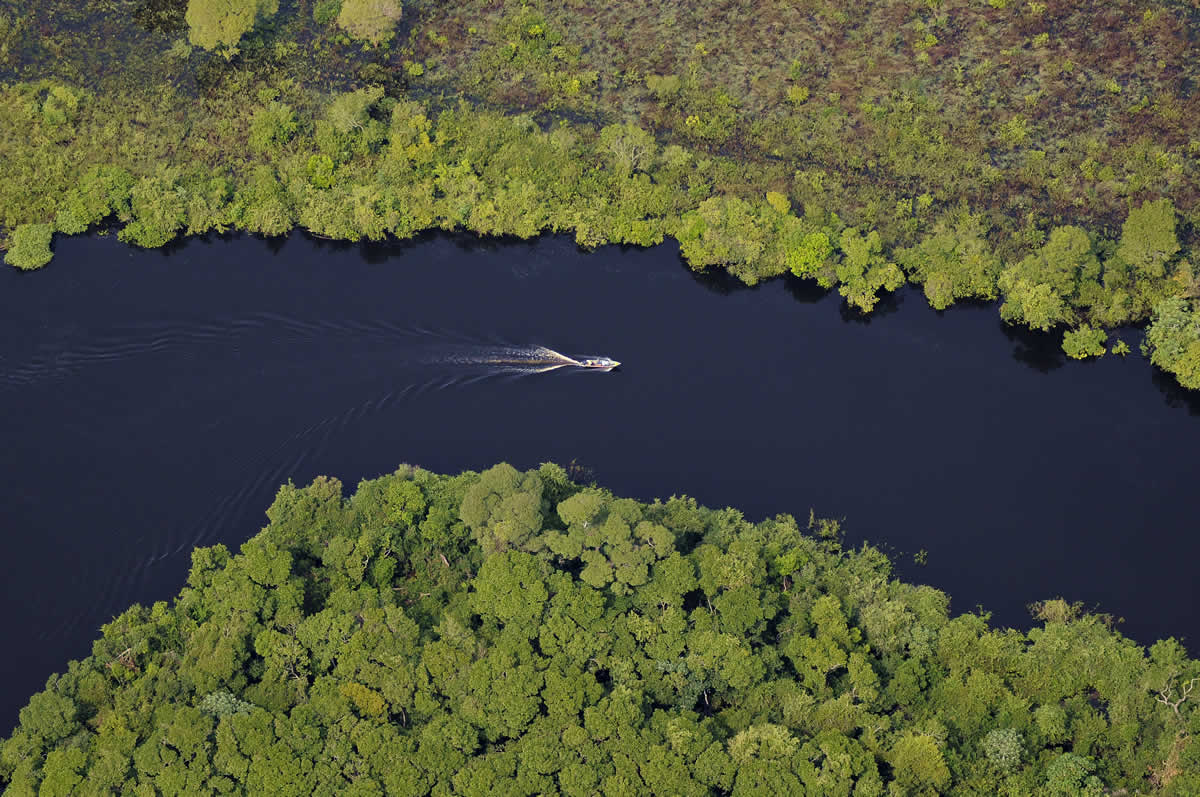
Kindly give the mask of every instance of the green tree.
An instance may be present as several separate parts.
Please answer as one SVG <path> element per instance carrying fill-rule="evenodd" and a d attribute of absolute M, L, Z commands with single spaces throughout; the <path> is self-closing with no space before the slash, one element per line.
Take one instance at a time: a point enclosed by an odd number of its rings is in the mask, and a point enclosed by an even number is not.
<path fill-rule="evenodd" d="M 623 124 L 608 125 L 600 131 L 600 148 L 609 155 L 614 170 L 623 177 L 637 171 L 646 171 L 655 158 L 657 146 L 653 136 L 638 126 L 628 122 Z"/>
<path fill-rule="evenodd" d="M 835 250 L 828 234 L 822 230 L 805 234 L 795 246 L 789 247 L 786 255 L 788 268 L 794 276 L 805 278 L 815 278 L 827 263 Z"/>
<path fill-rule="evenodd" d="M 481 548 L 488 554 L 512 548 L 529 547 L 535 549 L 541 546 L 537 536 L 542 526 L 541 502 L 543 485 L 537 473 L 522 474 L 510 465 L 501 464 L 482 472 L 478 482 L 464 494 L 461 510 L 462 519 L 472 531 Z"/>
<path fill-rule="evenodd" d="M 1142 351 L 1150 357 L 1152 363 L 1175 376 L 1182 385 L 1191 389 L 1200 389 L 1200 313 L 1189 300 L 1181 298 L 1169 298 L 1156 305 L 1142 345 Z"/>
<path fill-rule="evenodd" d="M 174 238 L 187 222 L 187 192 L 179 183 L 178 172 L 170 167 L 159 167 L 154 175 L 144 177 L 134 184 L 131 193 L 131 210 L 132 220 L 119 232 L 118 237 L 123 241 L 149 248 L 161 247 Z"/>
<path fill-rule="evenodd" d="M 248 32 L 259 22 L 275 14 L 278 9 L 278 0 L 189 0 L 185 16 L 189 29 L 189 39 L 192 44 L 221 54 L 227 59 L 232 59 L 238 52 L 238 44 L 244 34 Z"/>
<path fill-rule="evenodd" d="M 342 0 L 341 8 L 337 16 L 337 24 L 352 37 L 377 45 L 382 43 L 389 38 L 397 22 L 401 19 L 403 8 L 401 0 Z"/>
<path fill-rule="evenodd" d="M 50 247 L 54 231 L 54 224 L 21 224 L 13 231 L 5 257 L 5 263 L 24 270 L 33 270 L 46 265 L 53 257 Z"/>
<path fill-rule="evenodd" d="M 1032 328 L 1046 330 L 1058 323 L 1069 320 L 1073 315 L 1071 307 L 1092 304 L 1100 291 L 1101 266 L 1086 230 L 1070 225 L 1053 228 L 1045 244 L 1036 252 L 1002 270 L 998 282 L 1004 297 L 1000 316 L 1010 323 L 1024 323 Z"/>
<path fill-rule="evenodd" d="M 55 220 L 56 230 L 68 234 L 79 234 L 114 213 L 121 219 L 129 216 L 132 189 L 137 180 L 124 168 L 98 166 L 90 169 L 83 175 L 78 184 L 69 190 L 59 203 Z"/>
<path fill-rule="evenodd" d="M 1001 771 L 1006 774 L 1013 772 L 1019 767 L 1025 754 L 1024 741 L 1021 732 L 1011 728 L 1001 728 L 990 731 L 983 739 L 982 748 L 989 761 Z"/>
<path fill-rule="evenodd" d="M 254 168 L 246 185 L 236 192 L 233 200 L 234 212 L 240 224 L 248 230 L 270 236 L 282 235 L 291 230 L 295 222 L 294 210 L 291 198 L 279 180 L 274 169 L 264 164 Z"/>
<path fill-rule="evenodd" d="M 334 183 L 334 162 L 329 156 L 323 153 L 309 156 L 306 166 L 307 175 L 310 183 L 317 189 L 327 189 L 332 187 Z"/>
<path fill-rule="evenodd" d="M 369 112 L 384 95 L 383 87 L 371 86 L 339 94 L 332 99 L 326 111 L 326 117 L 338 133 L 347 134 L 362 130 L 370 121 Z"/>
<path fill-rule="evenodd" d="M 1056 293 L 1053 287 L 1046 283 L 1033 283 L 1021 278 L 1006 278 L 1002 275 L 1000 284 L 1005 293 L 1005 300 L 1001 307 L 1001 316 L 1010 323 L 1023 322 L 1031 328 L 1046 331 L 1058 324 L 1070 320 L 1072 313 L 1060 294 Z"/>
<path fill-rule="evenodd" d="M 1140 278 L 1147 280 L 1159 280 L 1165 276 L 1167 263 L 1181 249 L 1176 233 L 1176 210 L 1171 200 L 1166 198 L 1143 203 L 1140 207 L 1131 210 L 1123 225 L 1116 255 L 1133 267 Z"/>
<path fill-rule="evenodd" d="M 47 124 L 55 127 L 74 122 L 78 116 L 80 103 L 83 98 L 82 93 L 68 86 L 55 85 L 50 87 L 42 106 L 42 115 Z"/>
<path fill-rule="evenodd" d="M 892 746 L 889 756 L 889 760 L 894 770 L 897 783 L 914 790 L 943 790 L 950 782 L 950 772 L 937 742 L 928 735 L 909 732 L 900 736 Z"/>
<path fill-rule="evenodd" d="M 656 559 L 668 556 L 674 551 L 673 534 L 663 526 L 643 520 L 640 510 L 627 501 L 614 501 L 600 490 L 583 490 L 558 504 L 557 514 L 569 526 L 565 532 L 549 531 L 544 536 L 544 541 L 551 551 L 565 559 L 579 559 L 585 566 L 580 575 L 581 580 L 596 588 L 608 587 L 618 594 L 629 594 L 631 588 L 645 584 L 649 578 L 649 568 Z"/>
<path fill-rule="evenodd" d="M 1106 349 L 1107 335 L 1102 329 L 1097 329 L 1085 324 L 1076 329 L 1065 331 L 1062 346 L 1065 353 L 1073 359 L 1085 359 L 1089 357 L 1099 357 L 1105 354 Z"/>
<path fill-rule="evenodd" d="M 218 718 L 250 713 L 254 706 L 225 691 L 216 691 L 205 695 L 198 708 Z"/>
<path fill-rule="evenodd" d="M 888 261 L 882 254 L 882 243 L 878 232 L 873 230 L 866 236 L 861 235 L 855 228 L 849 227 L 842 231 L 839 242 L 843 257 L 836 267 L 836 273 L 839 283 L 839 293 L 846 299 L 847 303 L 865 313 L 869 313 L 877 303 L 879 290 L 893 291 L 904 284 L 904 276 L 896 264 Z"/>
<path fill-rule="evenodd" d="M 1102 782 L 1093 773 L 1096 767 L 1090 758 L 1072 753 L 1062 753 L 1053 759 L 1045 769 L 1045 794 L 1057 796 L 1068 795 L 1072 797 L 1098 797 L 1105 792 Z"/>
<path fill-rule="evenodd" d="M 84 778 L 84 772 L 87 762 L 86 753 L 80 749 L 54 749 L 47 755 L 43 770 L 43 778 L 38 794 L 47 797 L 66 797 L 76 793 Z"/>
<path fill-rule="evenodd" d="M 964 298 L 996 299 L 997 280 L 1002 264 L 988 244 L 982 219 L 963 210 L 941 218 L 934 227 L 932 233 L 915 246 L 896 251 L 897 262 L 922 286 L 927 299 L 932 307 L 941 310 Z"/>
<path fill-rule="evenodd" d="M 548 596 L 539 560 L 532 555 L 520 552 L 509 551 L 491 556 L 485 561 L 475 582 L 474 610 L 481 614 L 497 618 L 500 622 L 518 627 L 532 635 L 538 634 L 537 624 Z"/>
<path fill-rule="evenodd" d="M 225 232 L 232 225 L 231 203 L 233 192 L 230 180 L 224 176 L 199 173 L 193 175 L 187 187 L 186 227 L 185 234 L 190 235 L 200 234 L 210 231 Z"/>
<path fill-rule="evenodd" d="M 793 794 L 801 793 L 803 788 L 793 771 L 793 758 L 799 747 L 799 741 L 790 735 L 787 728 L 771 724 L 751 726 L 734 736 L 728 743 L 729 756 L 737 767 L 732 794 L 743 795 L 768 793 Z"/>
<path fill-rule="evenodd" d="M 298 129 L 298 123 L 294 112 L 289 105 L 276 101 L 271 101 L 267 106 L 257 109 L 251 118 L 248 143 L 252 152 L 259 154 L 268 153 L 274 155 L 279 154 L 283 145 L 287 144 L 295 135 Z"/>
<path fill-rule="evenodd" d="M 698 209 L 684 214 L 680 222 L 680 228 L 676 235 L 680 243 L 682 255 L 691 267 L 698 270 L 713 265 L 728 265 L 732 272 L 749 284 L 755 284 L 760 277 L 759 268 L 766 245 L 766 224 L 758 208 L 739 198 L 721 195 L 704 200 Z"/>

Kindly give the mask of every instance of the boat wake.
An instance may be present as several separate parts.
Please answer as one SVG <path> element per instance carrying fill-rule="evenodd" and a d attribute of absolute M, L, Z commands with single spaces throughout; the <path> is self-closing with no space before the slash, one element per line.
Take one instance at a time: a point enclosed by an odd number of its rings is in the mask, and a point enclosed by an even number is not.
<path fill-rule="evenodd" d="M 386 320 L 364 321 L 309 320 L 262 312 L 241 317 L 163 322 L 155 318 L 95 331 L 69 324 L 30 346 L 25 356 L 0 355 L 0 392 L 32 388 L 74 379 L 92 368 L 119 365 L 136 358 L 155 357 L 173 360 L 226 353 L 241 357 L 245 352 L 277 363 L 332 343 L 353 348 L 364 356 L 386 358 L 394 367 L 443 366 L 473 367 L 495 374 L 517 375 L 543 373 L 566 367 L 596 369 L 601 358 L 575 358 L 540 345 L 516 345 L 502 340 L 450 330 L 400 325 Z"/>
<path fill-rule="evenodd" d="M 578 360 L 543 346 L 494 346 L 461 345 L 440 347 L 441 351 L 434 352 L 426 362 L 432 364 L 474 366 L 514 373 L 542 373 L 570 366 L 581 367 L 582 363 Z"/>

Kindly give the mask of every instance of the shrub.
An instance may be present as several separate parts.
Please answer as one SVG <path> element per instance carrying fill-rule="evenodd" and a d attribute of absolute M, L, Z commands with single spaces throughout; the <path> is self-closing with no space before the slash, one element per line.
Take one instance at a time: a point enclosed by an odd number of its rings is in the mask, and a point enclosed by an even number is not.
<path fill-rule="evenodd" d="M 74 121 L 78 113 L 81 95 L 67 86 L 52 86 L 42 106 L 43 119 L 49 126 L 59 126 Z"/>
<path fill-rule="evenodd" d="M 118 233 L 120 240 L 148 248 L 157 248 L 172 240 L 187 222 L 187 208 L 184 195 L 173 170 L 161 170 L 157 175 L 141 178 L 132 190 L 131 201 L 133 220 Z"/>
<path fill-rule="evenodd" d="M 337 16 L 337 24 L 353 38 L 379 45 L 390 36 L 392 30 L 402 15 L 402 3 L 398 0 L 344 0 Z"/>
<path fill-rule="evenodd" d="M 1073 359 L 1083 359 L 1102 356 L 1105 352 L 1105 345 L 1107 341 L 1107 334 L 1101 329 L 1097 329 L 1085 324 L 1076 329 L 1067 331 L 1064 335 L 1062 346 L 1065 353 Z"/>
<path fill-rule="evenodd" d="M 54 230 L 53 224 L 22 224 L 17 226 L 13 232 L 9 249 L 5 257 L 5 262 L 12 266 L 25 270 L 37 269 L 47 264 L 53 257 L 50 246 Z"/>
<path fill-rule="evenodd" d="M 309 157 L 306 167 L 309 181 L 314 187 L 324 189 L 332 187 L 333 179 L 334 163 L 328 155 L 322 154 L 315 154 Z"/>
<path fill-rule="evenodd" d="M 272 100 L 267 106 L 256 111 L 251 120 L 248 144 L 254 153 L 277 153 L 281 147 L 293 138 L 299 128 L 293 111 L 289 105 Z"/>

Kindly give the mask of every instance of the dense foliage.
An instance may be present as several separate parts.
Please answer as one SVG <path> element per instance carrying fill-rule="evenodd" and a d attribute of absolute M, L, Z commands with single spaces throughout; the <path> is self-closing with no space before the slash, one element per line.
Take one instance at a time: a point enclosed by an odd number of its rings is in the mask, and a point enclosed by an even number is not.
<path fill-rule="evenodd" d="M 752 5 L 701 0 L 661 7 L 620 1 L 596 8 L 555 0 L 410 4 L 394 0 L 322 0 L 279 8 L 276 0 L 142 0 L 133 14 L 113 0 L 50 0 L 31 7 L 0 1 L 0 154 L 10 171 L 0 188 L 0 227 L 12 266 L 34 268 L 46 263 L 45 226 L 70 235 L 113 221 L 130 243 L 157 247 L 177 236 L 238 229 L 276 236 L 297 227 L 340 240 L 404 238 L 431 227 L 525 237 L 568 230 L 584 248 L 609 243 L 649 245 L 674 237 L 692 268 L 726 267 L 748 283 L 788 273 L 837 289 L 861 313 L 907 281 L 920 285 L 938 310 L 964 299 L 999 300 L 1006 322 L 1062 332 L 1067 353 L 1080 359 L 1105 353 L 1111 327 L 1165 318 L 1200 297 L 1200 104 L 1197 3 L 1138 0 L 1075 3 L 1002 0 L 871 0 L 849 12 L 826 0 L 757 0 Z M 1189 363 L 1159 356 L 1154 361 L 1194 388 Z"/>
<path fill-rule="evenodd" d="M 733 509 L 710 511 L 683 497 L 646 504 L 575 484 L 554 464 L 524 474 L 502 464 L 483 472 L 443 478 L 411 467 L 361 485 L 348 500 L 336 479 L 282 487 L 268 513 L 270 524 L 235 555 L 220 545 L 195 551 L 187 585 L 171 605 L 134 606 L 105 626 L 91 656 L 53 677 L 20 713 L 20 726 L 0 747 L 0 776 L 11 794 L 569 794 L 1058 795 L 1125 793 L 1195 794 L 1200 788 L 1200 667 L 1174 639 L 1158 642 L 1147 651 L 1058 599 L 1036 607 L 1043 625 L 1028 632 L 989 628 L 986 615 L 950 615 L 944 593 L 892 580 L 887 559 L 875 549 L 843 550 L 837 523 L 810 519 L 806 530 L 786 515 L 752 525 Z"/>

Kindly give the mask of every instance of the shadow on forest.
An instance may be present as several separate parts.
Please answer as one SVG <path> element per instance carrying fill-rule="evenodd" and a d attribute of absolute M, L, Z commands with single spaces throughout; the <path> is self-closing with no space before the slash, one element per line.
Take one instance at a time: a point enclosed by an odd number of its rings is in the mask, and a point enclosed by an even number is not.
<path fill-rule="evenodd" d="M 182 0 L 143 0 L 134 7 L 130 16 L 144 31 L 166 35 L 178 34 L 186 30 L 187 26 L 185 18 L 187 3 Z"/>

